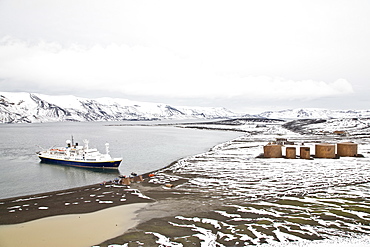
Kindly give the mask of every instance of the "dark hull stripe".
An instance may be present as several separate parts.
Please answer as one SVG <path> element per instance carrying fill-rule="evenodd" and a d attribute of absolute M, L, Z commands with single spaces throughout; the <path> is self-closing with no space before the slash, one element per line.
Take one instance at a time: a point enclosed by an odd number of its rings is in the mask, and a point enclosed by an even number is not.
<path fill-rule="evenodd" d="M 65 165 L 78 167 L 97 168 L 118 168 L 118 167 L 121 162 L 122 161 L 100 162 L 86 162 L 80 161 L 82 162 L 77 161 L 63 160 L 53 159 L 42 157 L 38 156 L 41 160 L 41 162 L 59 164 Z"/>

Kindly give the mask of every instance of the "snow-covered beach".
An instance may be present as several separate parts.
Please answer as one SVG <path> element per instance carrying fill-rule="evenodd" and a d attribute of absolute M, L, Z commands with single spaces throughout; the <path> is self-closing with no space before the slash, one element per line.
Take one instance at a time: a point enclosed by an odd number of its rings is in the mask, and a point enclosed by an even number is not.
<path fill-rule="evenodd" d="M 139 213 L 138 217 L 143 219 L 144 223 L 120 237 L 99 245 L 144 243 L 144 245 L 187 246 L 191 244 L 206 246 L 276 245 L 293 242 L 297 245 L 308 246 L 315 244 L 324 246 L 331 243 L 337 245 L 354 243 L 358 246 L 368 246 L 370 241 L 368 237 L 370 220 L 369 183 L 370 172 L 368 119 L 337 119 L 304 126 L 298 134 L 283 127 L 280 121 L 263 122 L 235 120 L 223 125 L 198 125 L 199 128 L 238 129 L 247 133 L 243 136 L 214 147 L 208 152 L 183 159 L 169 167 L 158 171 L 150 182 L 153 187 L 137 186 L 145 195 L 158 197 L 157 203 L 149 205 Z M 298 145 L 310 146 L 313 155 L 315 144 L 323 142 L 337 143 L 345 141 L 352 141 L 359 144 L 359 151 L 364 157 L 342 157 L 338 159 L 322 159 L 314 158 L 310 160 L 277 158 L 269 159 L 255 158 L 263 152 L 263 146 L 279 137 L 284 137 Z M 332 133 L 339 128 L 349 130 L 349 136 L 340 136 Z M 179 180 L 183 181 L 170 190 L 162 185 L 174 183 Z M 155 186 L 162 186 L 162 195 Z"/>

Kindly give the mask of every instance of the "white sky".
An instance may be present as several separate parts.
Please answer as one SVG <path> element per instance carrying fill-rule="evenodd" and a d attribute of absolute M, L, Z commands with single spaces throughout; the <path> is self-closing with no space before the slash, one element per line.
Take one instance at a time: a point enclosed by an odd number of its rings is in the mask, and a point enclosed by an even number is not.
<path fill-rule="evenodd" d="M 370 0 L 252 0 L 230 1 L 174 0 L 0 0 L 0 91 L 20 91 L 50 94 L 71 94 L 84 97 L 116 97 L 142 101 L 162 102 L 177 105 L 222 106 L 235 111 L 251 112 L 300 107 L 319 107 L 333 109 L 369 109 L 370 101 Z"/>

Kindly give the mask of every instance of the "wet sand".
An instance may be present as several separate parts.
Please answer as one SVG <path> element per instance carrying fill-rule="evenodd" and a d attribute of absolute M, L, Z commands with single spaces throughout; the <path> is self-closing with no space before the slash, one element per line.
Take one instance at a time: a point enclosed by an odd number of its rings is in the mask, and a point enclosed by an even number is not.
<path fill-rule="evenodd" d="M 0 246 L 5 246 L 9 247 L 18 246 L 27 246 L 32 247 L 47 246 L 62 247 L 66 246 L 73 247 L 90 246 L 108 239 L 121 235 L 128 229 L 135 226 L 138 222 L 135 212 L 141 208 L 145 207 L 148 203 L 135 203 L 106 209 L 91 213 L 65 215 L 50 217 L 19 224 L 9 225 L 4 225 L 0 226 Z"/>

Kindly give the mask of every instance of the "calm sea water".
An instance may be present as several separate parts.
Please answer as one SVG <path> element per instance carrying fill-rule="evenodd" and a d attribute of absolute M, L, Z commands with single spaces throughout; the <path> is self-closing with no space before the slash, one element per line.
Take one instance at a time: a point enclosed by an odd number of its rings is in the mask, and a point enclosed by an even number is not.
<path fill-rule="evenodd" d="M 129 122 L 94 122 L 80 123 L 68 122 L 61 123 L 23 124 L 0 125 L 0 198 L 6 198 L 69 188 L 96 183 L 113 179 L 119 175 L 129 175 L 132 171 L 139 174 L 161 168 L 180 158 L 204 152 L 216 144 L 230 140 L 242 134 L 234 132 L 214 131 L 178 128 L 171 126 L 157 126 L 152 122 L 143 124 L 152 124 L 148 126 L 142 126 L 137 123 L 133 124 Z M 83 139 L 88 139 L 90 148 L 96 147 L 100 152 L 105 152 L 105 142 L 110 143 L 110 153 L 112 157 L 123 157 L 123 161 L 118 171 L 104 170 L 95 170 L 40 163 L 36 153 L 41 147 L 48 148 L 55 146 L 64 146 L 67 139 L 71 139 L 72 134 L 75 142 L 82 143 Z M 128 124 L 123 126 L 115 126 L 118 124 Z"/>

